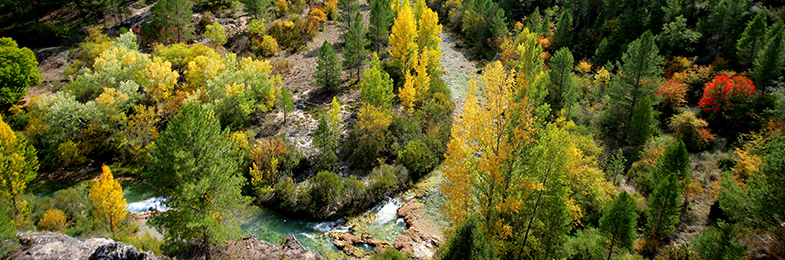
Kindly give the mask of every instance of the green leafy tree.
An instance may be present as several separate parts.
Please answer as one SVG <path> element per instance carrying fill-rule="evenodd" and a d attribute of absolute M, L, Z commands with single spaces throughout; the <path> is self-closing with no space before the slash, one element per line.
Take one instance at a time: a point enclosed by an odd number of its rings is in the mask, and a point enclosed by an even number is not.
<path fill-rule="evenodd" d="M 13 105 L 17 104 L 27 93 L 25 88 L 31 86 L 41 84 L 41 75 L 37 70 L 38 63 L 34 54 L 31 50 L 25 47 L 20 49 L 17 44 L 13 39 L 4 37 L 0 39 L 0 111 L 5 112 Z"/>
<path fill-rule="evenodd" d="M 219 121 L 211 111 L 200 106 L 186 105 L 170 122 L 150 153 L 149 164 L 143 176 L 156 188 L 156 195 L 166 198 L 164 204 L 172 210 L 155 214 L 151 220 L 152 224 L 164 232 L 167 243 L 175 245 L 183 241 L 187 243 L 197 243 L 206 259 L 210 259 L 210 247 L 222 244 L 229 239 L 238 237 L 241 233 L 236 217 L 246 202 L 240 192 L 244 182 L 243 178 L 239 173 L 235 143 L 228 138 L 229 129 L 221 130 Z"/>
<path fill-rule="evenodd" d="M 563 109 L 567 110 L 567 115 L 572 107 L 576 100 L 578 85 L 573 72 L 573 67 L 574 59 L 572 54 L 569 49 L 565 47 L 558 50 L 551 60 L 549 76 L 550 80 L 548 98 L 552 108 L 552 112 L 558 114 Z"/>
<path fill-rule="evenodd" d="M 368 33 L 372 47 L 377 53 L 381 51 L 382 47 L 388 42 L 391 28 L 395 14 L 391 7 L 391 0 L 375 0 L 373 3 L 370 11 Z"/>
<path fill-rule="evenodd" d="M 737 42 L 737 56 L 741 65 L 749 66 L 756 57 L 756 54 L 765 46 L 765 36 L 767 28 L 766 12 L 760 12 L 754 19 L 749 22 Z"/>
<path fill-rule="evenodd" d="M 342 128 L 340 124 L 341 120 L 340 115 L 341 108 L 336 98 L 334 97 L 329 111 L 322 115 L 316 130 L 315 131 L 313 141 L 315 146 L 327 151 L 331 151 L 337 148 Z"/>
<path fill-rule="evenodd" d="M 556 50 L 572 46 L 572 40 L 573 36 L 572 27 L 572 19 L 571 10 L 567 9 L 560 15 L 558 23 L 556 24 L 556 28 L 554 34 L 554 42 L 553 44 Z"/>
<path fill-rule="evenodd" d="M 271 5 L 271 0 L 244 0 L 240 2 L 242 2 L 244 6 L 244 11 L 248 14 L 252 16 L 257 20 L 268 19 L 269 15 L 268 11 Z"/>
<path fill-rule="evenodd" d="M 633 111 L 631 119 L 626 128 L 626 135 L 628 142 L 635 145 L 639 145 L 643 144 L 654 134 L 655 128 L 654 122 L 653 107 L 651 103 L 651 99 L 647 96 L 643 98 L 642 102 L 638 103 Z"/>
<path fill-rule="evenodd" d="M 337 6 L 338 12 L 338 16 L 337 20 L 339 28 L 344 34 L 349 31 L 352 25 L 355 20 L 355 14 L 359 12 L 359 3 L 355 0 L 338 0 Z"/>
<path fill-rule="evenodd" d="M 164 37 L 169 38 L 169 30 L 173 30 L 177 37 L 177 42 L 182 42 L 184 36 L 190 35 L 189 26 L 192 18 L 191 1 L 189 0 L 159 0 L 152 8 L 152 24 L 159 27 L 164 30 Z"/>
<path fill-rule="evenodd" d="M 293 104 L 292 95 L 288 90 L 286 87 L 282 87 L 281 90 L 280 101 L 281 109 L 284 114 L 284 123 L 286 123 L 287 119 L 287 114 L 292 112 L 293 108 Z"/>
<path fill-rule="evenodd" d="M 664 24 L 662 28 L 662 32 L 660 33 L 659 40 L 663 49 L 663 52 L 666 56 L 671 55 L 686 54 L 694 51 L 693 45 L 702 37 L 701 33 L 691 30 L 687 25 L 687 19 L 682 16 L 678 16 L 671 22 Z"/>
<path fill-rule="evenodd" d="M 324 41 L 318 52 L 316 72 L 315 71 L 316 84 L 327 88 L 336 89 L 340 83 L 340 64 L 332 46 L 326 41 Z"/>
<path fill-rule="evenodd" d="M 363 72 L 363 79 L 360 83 L 361 93 L 361 101 L 364 103 L 370 104 L 383 109 L 390 109 L 392 106 L 392 101 L 394 97 L 393 90 L 393 81 L 381 65 L 378 57 L 376 53 L 374 53 L 371 62 L 371 67 L 367 69 Z"/>
<path fill-rule="evenodd" d="M 362 15 L 357 11 L 353 23 L 344 36 L 346 42 L 343 48 L 344 53 L 343 58 L 343 67 L 350 71 L 355 70 L 358 83 L 360 79 L 360 70 L 362 66 L 366 61 L 366 57 L 370 52 L 365 48 L 370 42 L 366 37 L 368 31 L 367 30 L 364 25 Z"/>
<path fill-rule="evenodd" d="M 767 31 L 766 43 L 763 49 L 759 51 L 755 60 L 754 61 L 754 67 L 752 73 L 757 85 L 762 86 L 773 86 L 778 79 L 782 76 L 782 71 L 785 70 L 785 27 L 782 20 L 780 20 Z"/>
<path fill-rule="evenodd" d="M 619 71 L 612 79 L 609 90 L 609 94 L 611 101 L 607 108 L 612 122 L 610 125 L 623 123 L 630 127 L 633 116 L 633 111 L 644 99 L 644 97 L 652 97 L 658 88 L 661 77 L 662 68 L 660 66 L 664 60 L 658 53 L 658 49 L 655 43 L 655 37 L 650 31 L 646 31 L 640 38 L 630 43 L 628 48 L 621 58 L 621 64 L 618 65 Z"/>
<path fill-rule="evenodd" d="M 625 191 L 623 191 L 608 204 L 607 204 L 600 222 L 600 229 L 610 240 L 609 252 L 607 260 L 610 260 L 615 246 L 628 250 L 632 249 L 636 235 L 637 216 L 634 199 Z"/>
<path fill-rule="evenodd" d="M 217 22 L 213 22 L 213 24 L 207 25 L 204 33 L 204 37 L 211 39 L 210 44 L 215 48 L 223 45 L 227 43 L 227 38 L 225 30 L 223 26 Z"/>
<path fill-rule="evenodd" d="M 455 232 L 451 235 L 447 244 L 447 249 L 440 255 L 439 259 L 448 260 L 453 259 L 476 260 L 488 260 L 497 259 L 497 253 L 496 248 L 492 241 L 485 236 L 482 229 L 482 223 L 476 216 L 465 219 L 456 229 Z"/>
<path fill-rule="evenodd" d="M 26 188 L 28 183 L 36 177 L 39 166 L 35 148 L 27 143 L 24 136 L 15 134 L 8 125 L 0 118 L 0 199 L 10 204 L 14 218 L 25 211 L 27 203 L 22 197 Z M 0 213 L 5 214 L 5 211 Z"/>
<path fill-rule="evenodd" d="M 670 235 L 675 229 L 675 225 L 679 220 L 679 209 L 681 193 L 678 177 L 672 173 L 662 179 L 649 197 L 649 208 L 646 213 L 647 221 L 647 228 L 649 236 L 660 239 Z"/>
<path fill-rule="evenodd" d="M 745 245 L 741 244 L 739 240 L 739 230 L 736 225 L 723 222 L 721 219 L 717 226 L 704 231 L 702 235 L 695 239 L 693 247 L 700 257 L 700 259 L 711 260 L 729 260 L 744 259 L 746 254 L 747 249 Z"/>

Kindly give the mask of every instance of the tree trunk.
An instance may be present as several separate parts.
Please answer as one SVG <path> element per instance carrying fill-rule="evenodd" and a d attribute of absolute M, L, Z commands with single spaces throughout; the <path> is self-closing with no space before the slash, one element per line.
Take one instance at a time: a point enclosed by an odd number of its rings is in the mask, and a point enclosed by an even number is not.
<path fill-rule="evenodd" d="M 614 235 L 611 241 L 611 243 L 608 256 L 607 259 L 608 260 L 610 260 L 612 255 L 614 245 L 616 236 Z"/>

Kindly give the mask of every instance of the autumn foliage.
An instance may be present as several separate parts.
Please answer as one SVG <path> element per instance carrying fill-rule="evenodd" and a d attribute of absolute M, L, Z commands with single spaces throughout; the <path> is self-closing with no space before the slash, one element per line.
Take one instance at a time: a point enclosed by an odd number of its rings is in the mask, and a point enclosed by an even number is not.
<path fill-rule="evenodd" d="M 732 79 L 724 75 L 719 75 L 711 82 L 707 83 L 702 97 L 699 103 L 703 110 L 712 114 L 723 113 L 728 110 L 731 103 L 738 103 L 751 96 L 757 92 L 752 81 L 743 76 L 737 76 Z"/>
<path fill-rule="evenodd" d="M 89 189 L 90 199 L 93 203 L 94 207 L 93 214 L 98 220 L 109 227 L 111 232 L 114 233 L 117 229 L 117 225 L 124 219 L 127 214 L 125 209 L 126 205 L 126 201 L 123 197 L 123 193 L 122 188 L 119 182 L 115 180 L 109 167 L 103 164 L 102 169 L 102 173 L 98 180 Z"/>

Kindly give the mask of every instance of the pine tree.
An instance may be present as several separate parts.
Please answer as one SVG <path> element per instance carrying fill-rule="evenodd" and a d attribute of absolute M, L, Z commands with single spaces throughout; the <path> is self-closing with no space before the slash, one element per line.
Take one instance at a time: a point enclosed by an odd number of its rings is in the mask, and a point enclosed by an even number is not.
<path fill-rule="evenodd" d="M 388 43 L 391 28 L 395 14 L 391 7 L 391 0 L 374 0 L 370 12 L 368 35 L 373 49 L 378 53 L 379 53 L 384 45 Z"/>
<path fill-rule="evenodd" d="M 767 27 L 766 14 L 765 12 L 761 12 L 752 20 L 747 24 L 747 26 L 737 42 L 737 53 L 740 64 L 747 66 L 751 64 L 762 47 L 764 47 L 765 41 L 765 36 Z"/>
<path fill-rule="evenodd" d="M 269 8 L 271 5 L 271 0 L 244 0 L 240 2 L 242 2 L 244 6 L 244 10 L 247 14 L 251 15 L 254 19 L 259 20 L 263 19 L 267 20 L 269 15 L 268 12 Z"/>
<path fill-rule="evenodd" d="M 759 51 L 755 60 L 754 61 L 754 67 L 752 73 L 757 85 L 765 87 L 768 86 L 774 86 L 776 81 L 782 76 L 782 72 L 785 68 L 785 27 L 782 20 L 780 20 L 767 31 L 766 43 L 763 49 Z"/>
<path fill-rule="evenodd" d="M 350 29 L 355 18 L 355 14 L 359 12 L 359 5 L 357 0 L 338 0 L 337 6 L 338 12 L 338 16 L 337 21 L 339 25 L 339 29 L 345 34 Z"/>
<path fill-rule="evenodd" d="M 354 17 L 354 21 L 353 23 L 345 35 L 346 44 L 343 48 L 344 54 L 343 59 L 343 67 L 350 72 L 355 69 L 356 73 L 355 73 L 358 83 L 360 79 L 360 70 L 366 61 L 366 56 L 370 53 L 365 47 L 371 42 L 366 38 L 367 30 L 364 25 L 362 15 L 358 11 Z"/>
<path fill-rule="evenodd" d="M 691 173 L 689 169 L 691 162 L 686 146 L 683 141 L 679 141 L 679 142 L 666 148 L 664 154 L 657 160 L 656 169 L 655 169 L 658 173 L 656 179 L 660 179 L 666 176 L 670 173 L 674 173 L 680 181 L 688 181 L 691 177 Z"/>
<path fill-rule="evenodd" d="M 371 68 L 366 69 L 363 73 L 363 79 L 360 84 L 361 92 L 361 101 L 364 103 L 370 104 L 383 109 L 390 109 L 392 106 L 392 101 L 394 97 L 393 90 L 393 83 L 386 71 L 383 70 L 378 57 L 376 53 L 374 53 L 371 62 Z"/>
<path fill-rule="evenodd" d="M 192 18 L 191 1 L 189 0 L 159 0 L 152 8 L 152 21 L 153 25 L 163 28 L 165 34 L 168 34 L 170 29 L 174 29 L 177 36 L 177 42 L 182 42 L 184 35 L 189 35 L 190 33 L 188 25 L 190 24 Z"/>
<path fill-rule="evenodd" d="M 563 109 L 567 109 L 567 115 L 570 115 L 569 111 L 572 107 L 577 96 L 577 91 L 578 85 L 573 72 L 573 65 L 574 61 L 573 56 L 568 48 L 560 48 L 551 59 L 549 76 L 550 80 L 548 98 L 553 113 L 558 114 Z"/>
<path fill-rule="evenodd" d="M 9 126 L 0 118 L 0 198 L 9 204 L 13 212 L 13 217 L 17 216 L 21 213 L 25 212 L 27 203 L 22 197 L 26 188 L 28 183 L 36 177 L 39 166 L 38 160 L 35 149 L 32 145 L 28 145 L 24 137 L 13 132 Z"/>
<path fill-rule="evenodd" d="M 567 9 L 561 14 L 554 33 L 554 41 L 553 45 L 555 49 L 559 50 L 559 49 L 572 46 L 572 40 L 573 36 L 572 29 L 572 19 L 571 10 Z"/>
<path fill-rule="evenodd" d="M 615 246 L 628 250 L 632 249 L 636 237 L 637 213 L 635 207 L 635 201 L 625 190 L 620 193 L 611 202 L 607 204 L 600 222 L 600 229 L 610 240 L 610 246 L 607 260 L 610 260 Z"/>
<path fill-rule="evenodd" d="M 416 60 L 418 47 L 416 39 L 417 35 L 416 27 L 414 17 L 408 1 L 403 1 L 403 5 L 399 8 L 398 13 L 391 30 L 390 41 L 390 54 L 392 58 L 391 65 L 402 70 L 403 74 L 416 66 L 417 62 Z"/>
<path fill-rule="evenodd" d="M 484 235 L 482 228 L 482 222 L 475 216 L 467 219 L 460 223 L 450 238 L 445 251 L 441 254 L 439 259 L 448 260 L 456 259 L 473 260 L 489 260 L 496 259 L 496 247 L 491 240 Z"/>
<path fill-rule="evenodd" d="M 641 102 L 639 102 L 633 111 L 632 116 L 626 128 L 626 135 L 629 143 L 635 145 L 642 145 L 653 135 L 655 130 L 653 108 L 650 98 L 646 95 Z"/>
<path fill-rule="evenodd" d="M 280 98 L 281 109 L 284 114 L 284 123 L 288 122 L 287 121 L 287 114 L 293 111 L 293 104 L 292 95 L 285 86 L 281 88 L 281 100 Z"/>
<path fill-rule="evenodd" d="M 747 247 L 743 244 L 740 243 L 740 231 L 737 225 L 723 222 L 725 221 L 720 220 L 717 227 L 712 227 L 704 231 L 703 234 L 696 238 L 693 243 L 693 247 L 700 257 L 700 259 L 711 260 L 717 260 L 744 259 L 747 252 Z"/>
<path fill-rule="evenodd" d="M 671 173 L 661 180 L 652 193 L 649 198 L 649 207 L 646 213 L 648 234 L 653 238 L 660 239 L 670 235 L 675 229 L 675 225 L 679 220 L 679 209 L 681 193 L 681 189 L 676 174 Z"/>
<path fill-rule="evenodd" d="M 611 82 L 608 95 L 609 94 L 611 101 L 607 108 L 612 121 L 619 123 L 623 123 L 628 126 L 632 125 L 633 110 L 643 101 L 644 97 L 653 97 L 660 84 L 663 58 L 658 53 L 658 49 L 655 43 L 655 37 L 650 31 L 646 31 L 640 38 L 629 44 L 627 51 L 623 54 L 619 68 L 619 72 L 614 75 Z M 633 137 L 639 140 L 641 138 Z M 646 132 L 638 132 L 644 134 Z"/>
<path fill-rule="evenodd" d="M 337 89 L 340 83 L 340 64 L 332 46 L 326 41 L 324 41 L 318 52 L 316 72 L 315 71 L 314 77 L 316 80 L 316 84 L 325 87 L 333 89 Z"/>
<path fill-rule="evenodd" d="M 165 233 L 167 242 L 171 244 L 183 242 L 199 244 L 206 259 L 210 259 L 210 249 L 238 236 L 241 232 L 237 219 L 240 211 L 247 201 L 240 193 L 245 179 L 240 175 L 236 144 L 228 138 L 229 129 L 221 130 L 219 121 L 212 111 L 200 106 L 186 105 L 180 111 L 169 123 L 149 154 L 149 164 L 143 175 L 155 188 L 156 194 L 165 198 L 164 205 L 172 210 L 155 214 L 150 222 Z"/>
<path fill-rule="evenodd" d="M 122 221 L 127 214 L 126 209 L 126 201 L 123 197 L 123 192 L 120 183 L 114 179 L 109 167 L 103 164 L 102 169 L 102 173 L 98 180 L 90 186 L 89 193 L 89 198 L 94 207 L 93 214 L 95 218 L 100 220 L 109 227 L 113 235 L 116 232 L 118 223 Z"/>

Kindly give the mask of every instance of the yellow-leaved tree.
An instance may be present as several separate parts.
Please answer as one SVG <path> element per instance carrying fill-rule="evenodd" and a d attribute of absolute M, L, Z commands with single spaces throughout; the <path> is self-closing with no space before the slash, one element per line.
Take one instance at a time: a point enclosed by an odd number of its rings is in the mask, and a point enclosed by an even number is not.
<path fill-rule="evenodd" d="M 512 236 L 512 226 L 502 221 L 499 216 L 513 214 L 523 209 L 523 202 L 516 195 L 528 190 L 539 189 L 530 179 L 515 170 L 524 146 L 530 145 L 532 141 L 534 119 L 531 115 L 531 106 L 527 99 L 515 99 L 518 90 L 513 71 L 507 71 L 498 60 L 488 65 L 483 76 L 485 87 L 482 91 L 482 104 L 477 94 L 479 90 L 475 83 L 471 82 L 462 114 L 454 123 L 452 129 L 453 133 L 447 148 L 444 171 L 444 180 L 441 186 L 446 198 L 443 210 L 447 219 L 453 226 L 457 226 L 471 214 L 478 214 L 483 221 L 486 234 L 492 234 L 496 239 L 503 240 Z"/>
<path fill-rule="evenodd" d="M 433 74 L 442 70 L 440 60 L 442 56 L 439 45 L 442 39 L 438 35 L 442 30 L 442 25 L 438 24 L 439 19 L 437 13 L 429 8 L 425 8 L 419 21 L 418 22 L 417 41 L 420 53 L 427 53 L 429 60 L 426 62 L 429 74 Z"/>
<path fill-rule="evenodd" d="M 25 190 L 28 182 L 35 178 L 39 165 L 36 155 L 36 150 L 30 145 L 28 145 L 24 137 L 13 132 L 0 116 L 0 198 L 10 203 L 15 217 L 26 210 L 26 201 L 21 197 Z"/>
<path fill-rule="evenodd" d="M 89 198 L 93 203 L 94 207 L 93 214 L 95 218 L 105 225 L 109 227 L 113 235 L 117 229 L 117 225 L 122 221 L 127 214 L 125 208 L 127 203 L 123 196 L 122 188 L 119 182 L 114 179 L 109 167 L 103 164 L 102 169 L 102 173 L 98 180 L 92 184 L 89 190 Z"/>
<path fill-rule="evenodd" d="M 399 89 L 398 97 L 401 101 L 402 105 L 406 108 L 407 113 L 411 115 L 414 111 L 414 103 L 416 98 L 417 92 L 414 81 L 414 77 L 407 71 L 405 74 L 405 81 L 404 86 Z"/>
<path fill-rule="evenodd" d="M 172 70 L 172 65 L 169 61 L 165 61 L 158 57 L 153 57 L 152 61 L 145 70 L 150 84 L 150 89 L 148 90 L 150 99 L 158 103 L 162 103 L 166 101 L 172 93 L 180 75 L 177 71 Z"/>
<path fill-rule="evenodd" d="M 416 64 L 418 46 L 417 41 L 417 30 L 415 21 L 409 1 L 403 1 L 403 5 L 399 9 L 391 30 L 390 41 L 391 48 L 390 51 L 393 66 L 400 68 L 404 73 L 414 68 Z"/>

